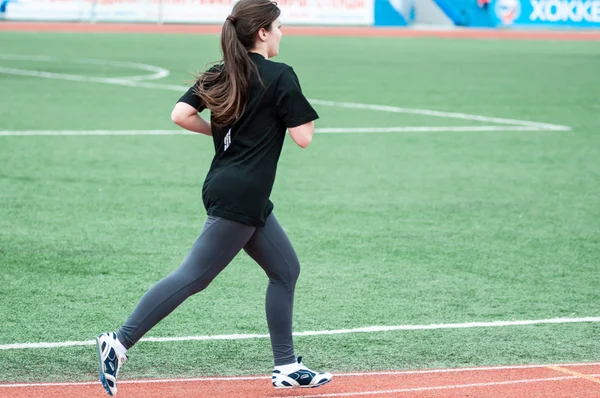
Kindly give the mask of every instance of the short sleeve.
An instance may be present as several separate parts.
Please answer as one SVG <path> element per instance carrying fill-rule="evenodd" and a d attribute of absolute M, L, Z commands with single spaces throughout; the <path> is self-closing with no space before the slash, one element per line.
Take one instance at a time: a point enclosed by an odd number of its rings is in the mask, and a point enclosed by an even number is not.
<path fill-rule="evenodd" d="M 300 85 L 298 78 L 292 68 L 288 68 L 282 75 L 278 81 L 275 95 L 275 99 L 279 117 L 283 120 L 287 128 L 296 127 L 319 118 L 317 113 L 310 104 L 303 94 Z"/>
<path fill-rule="evenodd" d="M 190 87 L 186 93 L 177 101 L 182 102 L 187 104 L 195 108 L 200 112 L 206 108 L 206 106 L 200 97 L 196 93 L 196 89 L 200 83 L 196 83 L 194 86 Z"/>

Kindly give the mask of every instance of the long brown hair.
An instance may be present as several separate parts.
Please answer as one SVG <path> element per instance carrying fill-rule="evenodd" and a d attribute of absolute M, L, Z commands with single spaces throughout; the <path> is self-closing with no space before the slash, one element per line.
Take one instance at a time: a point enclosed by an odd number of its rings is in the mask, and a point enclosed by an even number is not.
<path fill-rule="evenodd" d="M 260 78 L 256 67 L 247 53 L 254 47 L 258 31 L 263 28 L 267 31 L 271 31 L 271 25 L 281 14 L 276 2 L 269 0 L 241 0 L 234 5 L 231 16 L 228 16 L 223 26 L 221 35 L 222 67 L 213 68 L 199 76 L 196 93 L 203 101 L 212 114 L 212 123 L 221 127 L 231 125 L 244 111 L 252 78 L 256 75 Z"/>

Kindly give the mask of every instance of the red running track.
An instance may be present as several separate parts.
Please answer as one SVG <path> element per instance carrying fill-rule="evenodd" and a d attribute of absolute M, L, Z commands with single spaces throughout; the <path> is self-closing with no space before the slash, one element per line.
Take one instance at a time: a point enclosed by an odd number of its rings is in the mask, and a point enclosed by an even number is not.
<path fill-rule="evenodd" d="M 579 31 L 523 30 L 478 29 L 426 30 L 404 28 L 356 27 L 314 27 L 284 26 L 284 34 L 290 35 L 313 36 L 368 37 L 428 37 L 478 39 L 518 39 L 541 40 L 580 40 L 595 41 L 600 40 L 600 31 L 583 30 Z M 0 25 L 0 31 L 56 32 L 89 33 L 162 33 L 185 34 L 219 34 L 221 30 L 221 25 L 167 24 L 145 24 L 91 23 L 18 22 L 2 21 Z"/>
<path fill-rule="evenodd" d="M 141 398 L 154 397 L 172 398 L 179 397 L 240 397 L 249 398 L 268 397 L 272 398 L 309 397 L 317 398 L 332 397 L 482 397 L 490 398 L 523 397 L 533 398 L 538 397 L 600 397 L 600 363 L 516 366 L 498 367 L 357 373 L 353 374 L 345 373 L 334 374 L 334 379 L 330 384 L 314 389 L 275 390 L 270 384 L 270 378 L 265 376 L 156 380 L 123 380 L 119 382 L 119 397 Z M 78 383 L 0 384 L 0 396 L 17 398 L 32 397 L 108 397 L 99 382 Z"/>

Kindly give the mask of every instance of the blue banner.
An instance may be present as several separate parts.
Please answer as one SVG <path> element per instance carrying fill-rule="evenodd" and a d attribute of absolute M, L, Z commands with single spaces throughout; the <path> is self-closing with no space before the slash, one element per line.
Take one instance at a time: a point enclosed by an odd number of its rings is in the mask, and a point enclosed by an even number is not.
<path fill-rule="evenodd" d="M 374 0 L 374 26 L 405 26 L 411 24 L 414 19 L 414 0 Z"/>
<path fill-rule="evenodd" d="M 0 20 L 4 18 L 6 10 L 6 8 L 8 4 L 11 0 L 0 0 Z"/>
<path fill-rule="evenodd" d="M 491 14 L 496 20 L 498 26 L 521 26 L 564 27 L 600 28 L 600 0 L 493 0 L 490 9 Z"/>

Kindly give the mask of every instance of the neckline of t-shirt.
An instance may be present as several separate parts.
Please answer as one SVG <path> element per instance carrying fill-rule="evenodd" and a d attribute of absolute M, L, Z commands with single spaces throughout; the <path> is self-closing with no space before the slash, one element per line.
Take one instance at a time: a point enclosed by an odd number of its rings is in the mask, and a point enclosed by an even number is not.
<path fill-rule="evenodd" d="M 256 56 L 261 58 L 259 59 L 266 60 L 266 59 L 262 54 L 255 52 L 249 51 L 248 54 L 248 55 L 252 57 L 252 56 Z"/>

